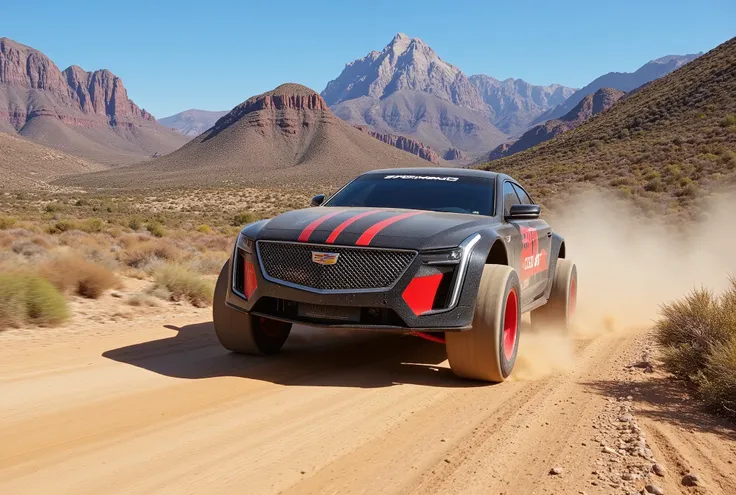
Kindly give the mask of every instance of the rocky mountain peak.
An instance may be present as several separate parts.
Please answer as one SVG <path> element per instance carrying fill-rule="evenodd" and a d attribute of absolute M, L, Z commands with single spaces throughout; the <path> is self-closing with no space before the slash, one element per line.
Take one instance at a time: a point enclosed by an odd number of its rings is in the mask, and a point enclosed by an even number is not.
<path fill-rule="evenodd" d="M 477 90 L 459 69 L 441 59 L 432 48 L 418 38 L 411 38 L 399 32 L 381 52 L 373 51 L 366 56 L 349 63 L 337 79 L 330 81 L 321 95 L 329 105 L 365 96 L 380 99 L 402 90 L 412 90 L 428 93 L 462 107 L 485 113 L 487 109 Z"/>

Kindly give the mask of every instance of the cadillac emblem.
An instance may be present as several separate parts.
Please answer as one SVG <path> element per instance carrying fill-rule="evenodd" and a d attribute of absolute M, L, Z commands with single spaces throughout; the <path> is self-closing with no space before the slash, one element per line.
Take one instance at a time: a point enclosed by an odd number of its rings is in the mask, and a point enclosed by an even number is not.
<path fill-rule="evenodd" d="M 339 253 L 312 252 L 312 262 L 323 265 L 335 265 L 337 262 L 339 257 Z"/>

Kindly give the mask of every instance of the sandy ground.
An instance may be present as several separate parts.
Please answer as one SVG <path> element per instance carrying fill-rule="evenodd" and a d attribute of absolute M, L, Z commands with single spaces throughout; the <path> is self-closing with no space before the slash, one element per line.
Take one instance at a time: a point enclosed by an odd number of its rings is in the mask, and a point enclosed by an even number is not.
<path fill-rule="evenodd" d="M 491 386 L 455 380 L 448 367 L 443 346 L 415 338 L 364 332 L 334 333 L 296 328 L 283 353 L 269 359 L 230 355 L 216 343 L 208 309 L 163 309 L 158 314 L 88 327 L 85 332 L 62 329 L 13 330 L 0 335 L 0 493 L 237 493 L 260 494 L 291 493 L 459 493 L 630 493 L 654 482 L 666 493 L 736 493 L 736 439 L 732 430 L 691 406 L 671 383 L 655 373 L 626 368 L 648 344 L 646 331 L 618 332 L 560 342 L 545 336 L 526 334 L 513 380 Z M 633 413 L 632 425 L 646 441 L 650 459 L 628 454 L 605 454 L 602 449 L 621 440 L 620 409 Z M 699 475 L 702 487 L 688 488 L 680 485 L 681 476 L 691 471 Z M 667 468 L 665 478 L 650 474 L 654 461 Z M 562 467 L 560 475 L 549 474 L 552 467 Z M 633 480 L 623 481 L 623 472 L 631 472 Z"/>

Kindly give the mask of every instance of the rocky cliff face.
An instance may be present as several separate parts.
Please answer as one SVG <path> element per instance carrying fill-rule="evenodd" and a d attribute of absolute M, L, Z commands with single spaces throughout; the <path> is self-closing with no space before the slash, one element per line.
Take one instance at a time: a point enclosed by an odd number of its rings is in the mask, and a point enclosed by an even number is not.
<path fill-rule="evenodd" d="M 65 115 L 63 109 L 77 111 L 83 114 L 107 118 L 110 125 L 132 120 L 154 120 L 150 113 L 143 110 L 130 100 L 121 79 L 107 70 L 88 72 L 77 66 L 71 66 L 62 72 L 48 57 L 38 51 L 5 38 L 0 38 L 0 84 L 28 90 L 41 90 L 49 93 L 58 99 L 62 106 L 55 109 L 60 118 L 71 119 L 72 115 Z M 17 121 L 20 117 L 19 112 L 15 111 Z"/>
<path fill-rule="evenodd" d="M 440 158 L 438 154 L 429 147 L 418 141 L 404 136 L 372 131 L 366 126 L 354 126 L 369 134 L 375 138 L 387 144 L 413 154 L 425 160 L 435 164 L 440 164 Z"/>
<path fill-rule="evenodd" d="M 279 86 L 273 90 L 250 98 L 234 108 L 228 113 L 217 121 L 209 132 L 215 134 L 241 121 L 245 124 L 260 127 L 275 127 L 286 133 L 295 133 L 298 127 L 308 127 L 316 118 L 329 119 L 334 117 L 322 97 L 314 91 L 299 84 L 288 83 Z"/>
<path fill-rule="evenodd" d="M 444 159 L 449 161 L 460 160 L 464 160 L 468 159 L 467 154 L 455 148 L 450 148 L 446 150 L 443 156 Z"/>
<path fill-rule="evenodd" d="M 185 137 L 158 124 L 150 113 L 140 108 L 130 100 L 122 80 L 107 70 L 88 72 L 77 66 L 72 66 L 62 71 L 46 56 L 37 50 L 5 38 L 0 38 L 0 131 L 19 135 L 49 147 L 96 162 L 109 164 L 132 163 L 173 151 L 186 142 Z"/>

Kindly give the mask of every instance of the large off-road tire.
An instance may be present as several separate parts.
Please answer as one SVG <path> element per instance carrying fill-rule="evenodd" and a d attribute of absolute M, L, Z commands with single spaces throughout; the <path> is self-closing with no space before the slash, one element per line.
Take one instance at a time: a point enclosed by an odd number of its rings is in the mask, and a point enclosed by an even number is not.
<path fill-rule="evenodd" d="M 291 330 L 292 324 L 260 317 L 232 309 L 225 304 L 225 300 L 229 276 L 230 262 L 226 262 L 222 269 L 216 284 L 213 303 L 213 320 L 216 334 L 219 341 L 226 349 L 237 353 L 266 355 L 278 352 L 287 340 Z"/>
<path fill-rule="evenodd" d="M 485 265 L 479 288 L 472 326 L 472 330 L 461 332 L 446 332 L 446 346 L 448 358 L 452 370 L 458 377 L 493 382 L 502 382 L 511 374 L 516 358 L 518 347 L 521 314 L 519 277 L 511 267 L 500 265 Z"/>
<path fill-rule="evenodd" d="M 552 284 L 550 296 L 547 303 L 531 312 L 531 319 L 532 327 L 536 330 L 560 330 L 565 332 L 569 331 L 572 325 L 576 307 L 577 293 L 577 272 L 575 264 L 571 261 L 566 259 L 558 259 Z"/>

